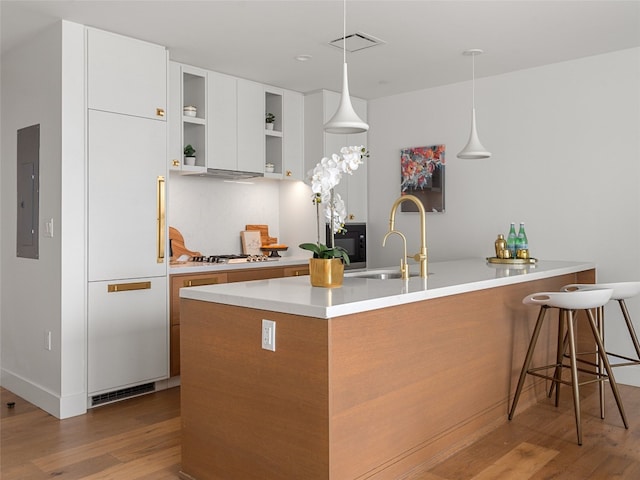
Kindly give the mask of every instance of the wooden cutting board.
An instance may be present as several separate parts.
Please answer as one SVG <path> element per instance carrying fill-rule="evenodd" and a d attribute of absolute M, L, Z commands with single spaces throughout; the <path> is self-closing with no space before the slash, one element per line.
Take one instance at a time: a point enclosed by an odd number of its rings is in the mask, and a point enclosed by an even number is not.
<path fill-rule="evenodd" d="M 245 228 L 246 231 L 258 231 L 260 234 L 260 238 L 262 246 L 265 246 L 277 243 L 278 239 L 274 237 L 269 236 L 268 229 L 268 225 L 251 224 L 253 225 L 246 225 Z"/>
<path fill-rule="evenodd" d="M 197 256 L 203 255 L 200 252 L 187 249 L 184 243 L 184 237 L 176 228 L 169 226 L 169 240 L 171 246 L 172 258 L 178 258 L 182 255 Z"/>

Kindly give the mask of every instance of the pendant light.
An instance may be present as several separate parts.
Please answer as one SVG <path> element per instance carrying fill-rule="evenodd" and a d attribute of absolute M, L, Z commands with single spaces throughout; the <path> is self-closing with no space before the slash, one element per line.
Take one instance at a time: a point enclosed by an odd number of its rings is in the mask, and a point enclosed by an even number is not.
<path fill-rule="evenodd" d="M 330 120 L 324 124 L 324 131 L 328 133 L 341 134 L 349 134 L 366 132 L 370 127 L 360 119 L 353 108 L 350 98 L 348 84 L 348 80 L 346 56 L 346 0 L 343 3 L 343 89 L 338 109 Z"/>
<path fill-rule="evenodd" d="M 483 53 L 483 50 L 479 49 L 471 49 L 463 52 L 464 55 L 472 56 L 472 105 L 471 128 L 469 139 L 463 150 L 458 153 L 457 157 L 461 159 L 482 159 L 491 157 L 491 153 L 486 150 L 479 140 L 476 128 L 475 103 L 475 56 Z"/>

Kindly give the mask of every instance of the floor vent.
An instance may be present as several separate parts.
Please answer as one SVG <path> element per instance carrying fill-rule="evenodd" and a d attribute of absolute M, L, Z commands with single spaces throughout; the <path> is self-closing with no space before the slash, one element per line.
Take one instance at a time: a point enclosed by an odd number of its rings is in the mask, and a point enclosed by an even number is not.
<path fill-rule="evenodd" d="M 155 382 L 149 383 L 105 393 L 97 395 L 91 397 L 91 407 L 101 405 L 136 396 L 155 391 Z"/>

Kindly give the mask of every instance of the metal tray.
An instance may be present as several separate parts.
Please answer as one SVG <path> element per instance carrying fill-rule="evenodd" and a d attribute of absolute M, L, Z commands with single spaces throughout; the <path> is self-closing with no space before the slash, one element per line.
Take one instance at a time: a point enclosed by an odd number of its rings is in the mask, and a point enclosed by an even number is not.
<path fill-rule="evenodd" d="M 510 258 L 506 259 L 495 257 L 487 257 L 486 259 L 488 263 L 499 264 L 524 265 L 525 264 L 535 264 L 538 260 L 535 258 L 522 259 L 516 258 Z"/>

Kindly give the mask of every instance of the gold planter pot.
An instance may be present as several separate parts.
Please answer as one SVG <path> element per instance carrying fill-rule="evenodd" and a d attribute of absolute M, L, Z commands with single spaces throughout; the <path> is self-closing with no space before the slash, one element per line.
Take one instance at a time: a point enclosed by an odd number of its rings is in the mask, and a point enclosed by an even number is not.
<path fill-rule="evenodd" d="M 344 273 L 344 265 L 341 259 L 334 258 L 328 259 L 311 258 L 309 261 L 310 280 L 312 286 L 329 288 L 342 286 Z"/>

